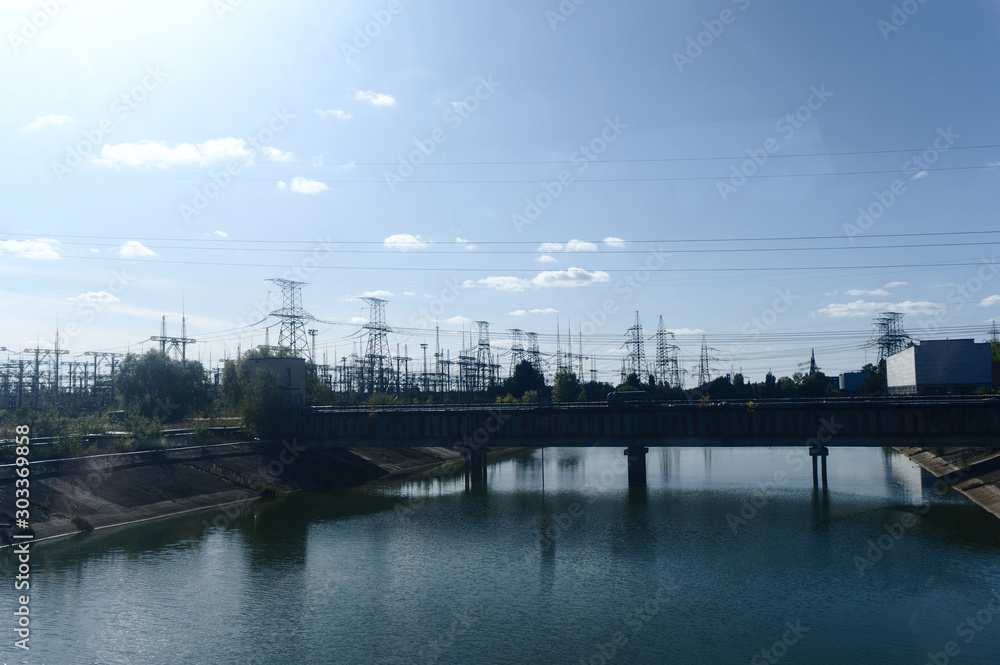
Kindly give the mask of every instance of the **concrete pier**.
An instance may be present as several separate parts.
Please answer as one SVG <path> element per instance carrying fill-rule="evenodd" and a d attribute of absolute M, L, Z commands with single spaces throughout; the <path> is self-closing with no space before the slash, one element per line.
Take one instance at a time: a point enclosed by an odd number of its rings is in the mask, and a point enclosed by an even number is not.
<path fill-rule="evenodd" d="M 646 455 L 650 449 L 640 446 L 631 446 L 623 452 L 627 456 L 628 464 L 628 483 L 629 487 L 645 487 L 647 479 L 646 464 Z"/>
<path fill-rule="evenodd" d="M 821 465 L 822 487 L 827 488 L 827 457 L 829 454 L 829 448 L 820 444 L 816 444 L 809 449 L 809 453 L 812 458 L 812 466 L 814 487 L 819 487 L 819 481 L 817 471 L 817 460 L 821 458 Z"/>

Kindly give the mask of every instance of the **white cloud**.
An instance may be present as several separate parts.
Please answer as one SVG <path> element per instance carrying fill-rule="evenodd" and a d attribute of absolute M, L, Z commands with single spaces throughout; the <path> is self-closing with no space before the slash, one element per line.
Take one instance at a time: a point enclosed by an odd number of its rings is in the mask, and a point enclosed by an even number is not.
<path fill-rule="evenodd" d="M 556 263 L 557 259 L 548 254 L 544 254 L 539 256 L 534 259 L 538 262 L 543 263 Z"/>
<path fill-rule="evenodd" d="M 469 243 L 467 240 L 460 237 L 456 237 L 455 242 L 459 244 L 465 244 L 465 249 L 469 250 L 473 250 L 477 249 L 477 245 Z"/>
<path fill-rule="evenodd" d="M 564 251 L 565 246 L 561 243 L 557 243 L 545 242 L 538 249 L 538 251 L 543 253 L 558 252 Z"/>
<path fill-rule="evenodd" d="M 272 161 L 279 162 L 286 162 L 291 161 L 294 157 L 293 153 L 277 149 L 269 146 L 262 147 L 262 153 Z"/>
<path fill-rule="evenodd" d="M 365 324 L 369 323 L 369 319 L 365 317 L 359 316 L 355 316 L 348 319 L 348 323 L 359 324 Z"/>
<path fill-rule="evenodd" d="M 362 297 L 378 297 L 376 298 L 392 297 L 395 295 L 393 292 L 386 290 L 375 290 L 371 291 L 366 291 L 362 293 Z"/>
<path fill-rule="evenodd" d="M 446 323 L 455 325 L 459 325 L 471 322 L 472 320 L 460 315 L 458 315 L 445 320 Z"/>
<path fill-rule="evenodd" d="M 282 180 L 283 181 L 278 181 L 277 186 L 280 189 L 285 189 L 287 188 L 287 184 L 286 182 Z"/>
<path fill-rule="evenodd" d="M 60 126 L 73 120 L 70 116 L 57 114 L 47 114 L 36 118 L 36 119 L 24 126 L 24 130 L 33 132 L 41 129 L 49 125 Z"/>
<path fill-rule="evenodd" d="M 603 243 L 611 247 L 621 248 L 625 246 L 625 242 L 623 239 L 616 237 L 607 237 L 603 239 Z"/>
<path fill-rule="evenodd" d="M 1000 305 L 1000 295 L 994 295 L 983 299 L 979 304 L 979 306 L 984 307 L 989 307 L 993 306 Z"/>
<path fill-rule="evenodd" d="M 110 165 L 122 164 L 134 167 L 146 167 L 155 166 L 161 168 L 179 165 L 198 165 L 205 166 L 221 162 L 240 161 L 247 164 L 252 163 L 253 154 L 243 138 L 220 138 L 198 144 L 184 143 L 172 147 L 163 141 L 144 141 L 102 146 L 99 158 L 94 158 L 95 162 Z"/>
<path fill-rule="evenodd" d="M 529 314 L 551 314 L 558 313 L 558 310 L 554 308 L 534 308 L 530 310 L 520 309 L 508 312 L 508 315 L 513 316 L 525 316 Z"/>
<path fill-rule="evenodd" d="M 888 296 L 891 294 L 884 289 L 880 288 L 878 289 L 870 290 L 850 289 L 844 291 L 844 294 L 850 296 L 861 296 L 865 295 L 874 296 Z"/>
<path fill-rule="evenodd" d="M 102 291 L 90 292 L 85 292 L 73 297 L 68 298 L 69 301 L 88 303 L 109 303 L 119 301 L 119 298 L 108 292 Z"/>
<path fill-rule="evenodd" d="M 911 180 L 917 180 L 922 179 L 928 176 L 928 172 L 927 170 L 923 170 L 911 176 Z"/>
<path fill-rule="evenodd" d="M 392 106 L 396 104 L 396 99 L 388 94 L 376 93 L 373 91 L 360 91 L 355 91 L 354 98 L 357 101 L 366 101 L 375 106 Z"/>
<path fill-rule="evenodd" d="M 315 113 L 324 117 L 331 116 L 339 120 L 344 121 L 348 120 L 352 118 L 352 114 L 351 114 L 339 109 L 327 109 L 329 110 L 316 109 Z"/>
<path fill-rule="evenodd" d="M 478 285 L 494 289 L 499 291 L 518 292 L 526 290 L 530 285 L 530 281 L 514 276 L 491 276 L 475 281 Z"/>
<path fill-rule="evenodd" d="M 415 296 L 416 294 L 415 292 L 409 291 L 404 291 L 403 294 L 405 296 Z"/>
<path fill-rule="evenodd" d="M 131 240 L 125 242 L 118 250 L 119 255 L 125 257 L 156 256 L 156 253 L 151 250 L 138 241 Z"/>
<path fill-rule="evenodd" d="M 671 332 L 678 336 L 693 335 L 701 335 L 705 333 L 705 330 L 701 329 L 680 328 L 678 329 L 672 329 Z"/>
<path fill-rule="evenodd" d="M 566 244 L 566 251 L 570 252 L 589 251 L 597 251 L 598 247 L 595 243 L 573 239 Z"/>
<path fill-rule="evenodd" d="M 850 296 L 861 296 L 865 295 L 885 297 L 890 295 L 889 289 L 890 290 L 907 284 L 907 282 L 901 281 L 892 281 L 879 288 L 872 290 L 853 289 L 845 290 L 843 294 Z"/>
<path fill-rule="evenodd" d="M 419 235 L 405 233 L 403 234 L 394 234 L 384 239 L 384 245 L 386 248 L 393 249 L 407 250 L 412 249 L 421 249 L 428 246 L 427 242 L 421 240 Z"/>
<path fill-rule="evenodd" d="M 228 233 L 225 232 L 220 230 L 216 230 L 208 234 L 205 235 L 207 235 L 219 238 L 229 238 Z"/>
<path fill-rule="evenodd" d="M 315 180 L 303 177 L 294 177 L 291 182 L 291 191 L 304 194 L 312 194 L 324 191 L 329 188 L 325 183 Z M 283 188 L 283 181 L 278 185 Z"/>
<path fill-rule="evenodd" d="M 0 252 L 18 255 L 28 259 L 57 259 L 61 257 L 53 245 L 59 244 L 57 240 L 40 238 L 33 240 L 4 240 L 0 241 Z"/>
<path fill-rule="evenodd" d="M 567 270 L 551 271 L 544 271 L 531 280 L 533 284 L 540 287 L 575 287 L 584 286 L 598 282 L 610 282 L 609 273 L 602 271 L 589 272 L 584 269 L 572 267 Z"/>
<path fill-rule="evenodd" d="M 850 303 L 836 304 L 831 304 L 818 310 L 819 313 L 835 318 L 854 317 L 866 317 L 870 318 L 887 311 L 893 311 L 916 316 L 933 316 L 946 311 L 946 306 L 942 303 L 926 301 L 905 301 L 897 303 L 883 302 L 877 302 L 858 300 Z"/>
<path fill-rule="evenodd" d="M 543 271 L 530 280 L 514 276 L 492 276 L 474 281 L 466 280 L 463 285 L 467 288 L 482 286 L 500 291 L 517 292 L 524 291 L 530 288 L 571 287 L 584 286 L 593 283 L 610 281 L 610 276 L 605 271 L 595 271 L 591 272 L 578 268 L 572 267 L 567 270 L 551 271 Z M 539 313 L 543 310 L 536 311 L 532 309 L 531 313 Z"/>
<path fill-rule="evenodd" d="M 89 251 L 92 253 L 98 253 L 101 251 L 97 248 L 89 248 Z"/>

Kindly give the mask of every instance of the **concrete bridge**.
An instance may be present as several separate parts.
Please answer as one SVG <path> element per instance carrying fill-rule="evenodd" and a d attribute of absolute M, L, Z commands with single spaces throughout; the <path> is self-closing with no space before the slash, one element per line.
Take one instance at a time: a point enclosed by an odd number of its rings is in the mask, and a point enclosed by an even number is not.
<path fill-rule="evenodd" d="M 333 447 L 453 446 L 466 451 L 468 475 L 473 482 L 485 481 L 485 452 L 492 447 L 571 447 L 622 446 L 629 458 L 629 484 L 644 484 L 646 447 L 713 446 L 808 446 L 813 457 L 814 479 L 817 479 L 817 458 L 821 459 L 825 484 L 827 446 L 908 446 L 913 447 L 1000 446 L 1000 398 L 947 396 L 936 398 L 773 400 L 749 402 L 728 402 L 565 403 L 552 406 L 520 405 L 438 405 L 304 408 L 296 412 L 296 437 L 313 445 Z"/>

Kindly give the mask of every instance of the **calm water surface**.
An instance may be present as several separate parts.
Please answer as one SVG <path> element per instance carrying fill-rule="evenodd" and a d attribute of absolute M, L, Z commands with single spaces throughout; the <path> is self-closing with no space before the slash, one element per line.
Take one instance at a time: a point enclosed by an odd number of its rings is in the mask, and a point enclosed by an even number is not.
<path fill-rule="evenodd" d="M 256 503 L 229 514 L 216 511 L 36 545 L 32 553 L 32 631 L 30 657 L 13 648 L 13 592 L 3 594 L 3 657 L 6 663 L 90 664 L 261 663 L 273 664 L 684 663 L 928 663 L 932 653 L 953 663 L 1000 663 L 1000 521 L 955 495 L 940 495 L 911 461 L 879 449 L 831 449 L 829 492 L 813 492 L 808 457 L 794 449 L 653 449 L 648 456 L 648 490 L 628 492 L 621 449 L 527 451 L 491 466 L 487 492 L 467 492 L 462 475 L 381 483 Z M 10 551 L 3 552 L 4 570 L 14 570 Z"/>

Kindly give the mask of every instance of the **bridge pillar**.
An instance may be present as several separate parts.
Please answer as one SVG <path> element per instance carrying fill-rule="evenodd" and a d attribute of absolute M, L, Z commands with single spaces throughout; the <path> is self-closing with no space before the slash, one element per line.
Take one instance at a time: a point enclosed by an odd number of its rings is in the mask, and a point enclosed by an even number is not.
<path fill-rule="evenodd" d="M 647 478 L 646 467 L 646 455 L 650 449 L 640 446 L 631 446 L 623 452 L 627 456 L 628 464 L 628 485 L 631 487 L 645 487 Z"/>
<path fill-rule="evenodd" d="M 827 488 L 827 457 L 830 451 L 827 447 L 820 444 L 816 444 L 809 449 L 809 453 L 812 458 L 812 466 L 814 487 L 819 486 L 819 480 L 817 470 L 818 462 L 818 458 L 821 459 L 822 475 L 822 486 Z"/>
<path fill-rule="evenodd" d="M 467 483 L 471 482 L 474 485 L 481 485 L 486 483 L 487 477 L 487 454 L 485 449 L 481 448 L 475 450 L 468 450 L 465 454 L 465 474 Z"/>

